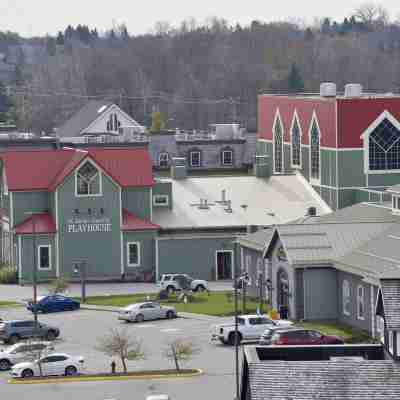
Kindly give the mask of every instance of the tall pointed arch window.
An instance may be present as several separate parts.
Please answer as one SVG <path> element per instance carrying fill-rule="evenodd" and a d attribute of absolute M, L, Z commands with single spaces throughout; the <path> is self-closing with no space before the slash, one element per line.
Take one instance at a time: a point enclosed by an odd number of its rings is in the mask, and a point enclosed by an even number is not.
<path fill-rule="evenodd" d="M 279 118 L 277 118 L 276 121 L 274 131 L 274 172 L 277 173 L 282 173 L 283 171 L 283 135 L 281 123 Z"/>
<path fill-rule="evenodd" d="M 291 133 L 292 137 L 292 143 L 291 147 L 292 153 L 292 166 L 300 167 L 301 165 L 301 137 L 299 125 L 296 116 L 293 124 Z"/>
<path fill-rule="evenodd" d="M 375 129 L 369 136 L 369 170 L 400 170 L 400 132 L 386 117 Z"/>
<path fill-rule="evenodd" d="M 96 167 L 90 162 L 86 161 L 79 169 L 76 174 L 76 196 L 95 196 L 101 194 L 101 183 L 100 174 Z"/>
<path fill-rule="evenodd" d="M 320 133 L 317 125 L 315 119 L 312 123 L 312 126 L 310 134 L 310 175 L 312 179 L 320 179 Z"/>

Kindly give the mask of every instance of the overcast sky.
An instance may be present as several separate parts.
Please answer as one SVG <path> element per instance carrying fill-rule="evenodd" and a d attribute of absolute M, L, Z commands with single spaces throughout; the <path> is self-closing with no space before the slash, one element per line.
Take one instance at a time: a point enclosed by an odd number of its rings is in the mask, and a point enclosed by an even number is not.
<path fill-rule="evenodd" d="M 182 20 L 193 17 L 198 21 L 203 22 L 208 17 L 215 16 L 226 19 L 231 23 L 247 24 L 256 19 L 263 21 L 290 20 L 302 19 L 309 23 L 313 21 L 314 17 L 323 17 L 327 16 L 341 21 L 344 17 L 349 15 L 359 4 L 365 2 L 358 0 L 281 0 L 275 1 L 269 0 L 202 0 L 198 1 L 178 0 L 110 0 L 0 0 L 0 30 L 9 30 L 17 32 L 24 36 L 43 35 L 47 33 L 53 35 L 60 30 L 64 30 L 67 25 L 87 24 L 91 28 L 97 27 L 100 32 L 111 28 L 115 24 L 125 23 L 130 33 L 135 34 L 146 33 L 152 30 L 157 21 L 166 21 L 174 26 L 178 26 Z M 389 11 L 391 18 L 397 18 L 400 14 L 400 0 L 383 0 L 378 3 L 382 5 Z"/>

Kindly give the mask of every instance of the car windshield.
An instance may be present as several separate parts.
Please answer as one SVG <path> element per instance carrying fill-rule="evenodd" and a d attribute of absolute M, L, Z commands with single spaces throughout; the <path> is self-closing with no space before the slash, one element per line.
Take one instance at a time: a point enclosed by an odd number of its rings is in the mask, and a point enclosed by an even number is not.
<path fill-rule="evenodd" d="M 139 307 L 141 305 L 139 304 L 133 304 L 126 306 L 124 309 L 124 310 L 129 311 L 133 309 L 135 309 Z"/>

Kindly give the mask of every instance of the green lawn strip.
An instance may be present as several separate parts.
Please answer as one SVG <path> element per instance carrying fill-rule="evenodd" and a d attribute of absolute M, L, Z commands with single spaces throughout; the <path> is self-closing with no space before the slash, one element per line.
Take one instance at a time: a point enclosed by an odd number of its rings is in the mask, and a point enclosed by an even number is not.
<path fill-rule="evenodd" d="M 233 297 L 228 294 L 232 292 L 216 292 L 209 295 L 207 293 L 195 294 L 192 301 L 186 304 L 178 302 L 176 294 L 172 296 L 167 300 L 160 301 L 161 304 L 174 306 L 177 311 L 217 316 L 227 316 L 234 315 L 234 304 Z M 149 300 L 156 300 L 156 294 L 136 294 L 134 295 L 97 296 L 87 298 L 86 304 L 105 306 L 123 307 L 133 303 L 141 302 Z M 246 300 L 246 313 L 253 313 L 256 311 L 258 304 L 255 300 L 250 298 Z M 240 297 L 239 302 L 239 312 L 242 312 L 242 300 Z"/>
<path fill-rule="evenodd" d="M 359 329 L 354 328 L 347 325 L 337 323 L 333 321 L 314 321 L 312 322 L 300 322 L 296 325 L 304 327 L 304 328 L 317 330 L 326 335 L 334 335 L 343 338 L 346 343 L 377 343 L 377 341 L 370 336 L 366 331 Z"/>
<path fill-rule="evenodd" d="M 20 304 L 15 302 L 9 301 L 0 301 L 0 308 L 4 308 L 17 307 L 22 305 Z"/>

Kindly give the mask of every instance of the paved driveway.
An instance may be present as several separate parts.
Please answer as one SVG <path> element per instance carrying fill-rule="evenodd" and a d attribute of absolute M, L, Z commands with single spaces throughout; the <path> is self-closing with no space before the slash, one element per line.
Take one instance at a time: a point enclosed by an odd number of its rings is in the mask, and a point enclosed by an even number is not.
<path fill-rule="evenodd" d="M 156 284 L 152 283 L 131 283 L 91 283 L 86 285 L 87 296 L 113 295 L 120 294 L 153 293 L 160 291 Z M 33 290 L 31 286 L 7 285 L 0 285 L 0 301 L 18 301 L 24 299 L 31 298 L 33 295 Z M 216 282 L 210 282 L 209 285 L 211 291 L 222 291 L 232 289 L 232 281 L 218 281 Z M 81 290 L 81 285 L 76 283 L 70 285 L 68 292 L 69 295 L 74 296 L 80 296 Z M 43 295 L 48 293 L 47 285 L 42 284 L 38 286 L 38 295 Z"/>
<path fill-rule="evenodd" d="M 82 310 L 81 311 L 39 315 L 39 320 L 60 327 L 62 339 L 55 342 L 56 350 L 86 357 L 86 371 L 100 371 L 109 370 L 110 359 L 95 348 L 96 340 L 113 327 L 121 327 L 142 340 L 144 350 L 146 354 L 146 359 L 138 362 L 129 362 L 129 370 L 174 368 L 172 362 L 164 358 L 162 353 L 168 340 L 175 337 L 191 337 L 201 348 L 202 352 L 184 366 L 201 368 L 205 372 L 204 376 L 187 379 L 170 380 L 88 383 L 37 385 L 29 386 L 30 398 L 43 400 L 52 399 L 70 399 L 73 393 L 86 400 L 111 399 L 120 400 L 145 399 L 146 394 L 156 392 L 166 392 L 173 396 L 172 400 L 202 400 L 206 398 L 222 400 L 233 399 L 234 377 L 234 354 L 232 348 L 210 342 L 210 326 L 215 323 L 215 318 L 205 319 L 191 319 L 183 318 L 146 322 L 139 324 L 127 324 L 116 319 L 116 314 L 111 312 Z M 5 383 L 8 373 L 0 373 L 0 391 L 8 400 L 21 399 L 28 388 L 24 385 L 10 385 Z M 7 319 L 33 317 L 21 308 L 4 310 L 3 314 Z M 221 318 L 220 323 L 230 321 L 231 318 Z M 132 397 L 133 389 L 136 394 Z"/>

